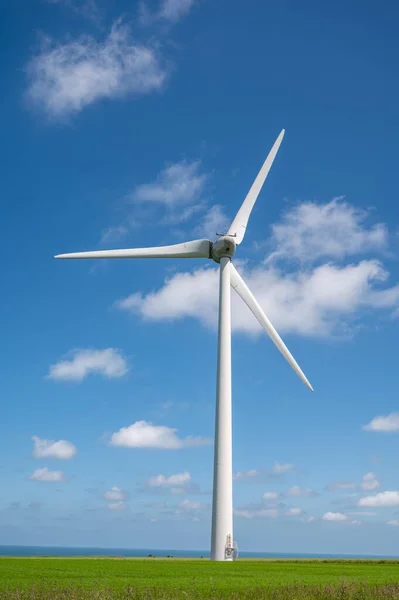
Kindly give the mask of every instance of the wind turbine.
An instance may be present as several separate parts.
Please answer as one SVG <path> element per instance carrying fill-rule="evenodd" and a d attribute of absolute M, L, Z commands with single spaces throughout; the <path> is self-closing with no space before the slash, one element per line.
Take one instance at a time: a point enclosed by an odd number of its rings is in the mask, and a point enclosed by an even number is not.
<path fill-rule="evenodd" d="M 232 490 L 232 405 L 231 382 L 231 304 L 230 285 L 247 305 L 281 353 L 306 386 L 313 391 L 310 383 L 233 264 L 232 259 L 238 245 L 243 241 L 251 212 L 274 160 L 286 131 L 282 130 L 265 161 L 235 218 L 226 234 L 215 234 L 219 237 L 215 242 L 205 239 L 196 240 L 169 246 L 145 248 L 106 250 L 63 254 L 54 257 L 58 259 L 73 258 L 79 259 L 93 258 L 205 258 L 213 260 L 220 265 L 217 370 L 215 434 L 211 551 L 211 560 L 228 561 L 233 559 L 233 513 Z"/>

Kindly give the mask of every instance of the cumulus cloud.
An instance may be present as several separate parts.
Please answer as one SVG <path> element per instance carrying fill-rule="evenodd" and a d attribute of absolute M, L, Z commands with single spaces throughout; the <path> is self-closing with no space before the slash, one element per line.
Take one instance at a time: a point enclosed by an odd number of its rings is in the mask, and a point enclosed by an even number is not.
<path fill-rule="evenodd" d="M 51 471 L 46 467 L 40 468 L 35 470 L 29 477 L 29 479 L 37 481 L 48 482 L 60 482 L 65 480 L 64 475 L 62 471 Z"/>
<path fill-rule="evenodd" d="M 371 507 L 394 507 L 399 506 L 399 491 L 384 491 L 386 492 L 381 492 L 373 496 L 368 496 L 358 499 L 358 506 Z"/>
<path fill-rule="evenodd" d="M 245 265 L 241 268 L 244 278 L 260 304 L 278 330 L 306 336 L 348 336 L 361 318 L 366 316 L 373 310 L 395 312 L 399 306 L 399 285 L 388 286 L 389 273 L 377 258 L 369 258 L 350 264 L 311 264 L 310 258 L 327 256 L 337 259 L 352 254 L 357 254 L 363 249 L 376 249 L 384 247 L 386 238 L 385 228 L 381 226 L 367 229 L 362 224 L 358 209 L 335 200 L 327 205 L 311 205 L 312 213 L 309 217 L 309 203 L 298 206 L 289 218 L 300 231 L 297 236 L 286 234 L 287 215 L 275 225 L 271 242 L 274 260 L 270 259 L 254 266 Z M 160 289 L 147 293 L 137 292 L 118 302 L 118 307 L 149 320 L 175 320 L 189 317 L 197 319 L 206 327 L 217 328 L 218 296 L 214 293 L 218 285 L 218 270 L 211 267 L 202 267 L 191 271 L 178 272 L 166 278 Z M 234 331 L 250 334 L 261 334 L 262 330 L 258 322 L 238 296 L 234 294 L 232 300 L 232 326 Z M 175 202 L 168 191 L 166 195 L 161 180 L 156 186 L 144 187 L 144 196 L 164 202 Z M 300 236 L 296 243 L 298 256 L 307 263 L 298 269 L 285 259 L 293 253 L 286 249 L 284 240 L 293 241 Z M 304 227 L 312 231 L 312 243 L 308 244 L 308 235 L 303 233 L 300 223 L 301 206 L 307 215 Z M 337 233 L 344 219 L 351 221 L 343 236 Z M 320 240 L 316 243 L 310 224 L 314 221 L 318 223 L 317 230 Z M 219 208 L 213 211 L 218 218 Z M 335 223 L 334 227 L 329 229 L 331 223 Z"/>
<path fill-rule="evenodd" d="M 317 492 L 309 488 L 302 488 L 298 486 L 293 486 L 288 490 L 287 495 L 290 496 L 303 497 L 307 497 L 316 496 Z"/>
<path fill-rule="evenodd" d="M 368 424 L 362 427 L 365 430 L 371 431 L 386 432 L 394 432 L 399 431 L 399 413 L 392 412 L 386 416 L 377 416 Z"/>
<path fill-rule="evenodd" d="M 104 497 L 106 500 L 113 501 L 121 501 L 125 500 L 126 496 L 126 494 L 118 487 L 117 486 L 113 486 L 108 490 L 104 493 Z"/>
<path fill-rule="evenodd" d="M 348 517 L 344 514 L 339 512 L 328 512 L 323 515 L 322 519 L 326 521 L 337 521 L 341 522 L 343 521 L 347 521 Z"/>
<path fill-rule="evenodd" d="M 33 455 L 37 458 L 53 458 L 63 460 L 70 460 L 77 452 L 77 448 L 72 443 L 65 440 L 60 440 L 58 441 L 42 439 L 37 436 L 31 436 L 34 443 Z"/>
<path fill-rule="evenodd" d="M 117 432 L 111 434 L 110 444 L 116 446 L 121 446 L 133 448 L 179 449 L 186 447 L 194 447 L 212 444 L 212 440 L 207 438 L 190 436 L 183 439 L 178 437 L 176 433 L 178 429 L 158 425 L 154 425 L 150 422 L 142 420 L 135 423 L 127 427 L 123 427 Z"/>
<path fill-rule="evenodd" d="M 260 266 L 244 269 L 243 276 L 257 300 L 278 330 L 308 336 L 327 336 L 333 332 L 346 333 L 349 325 L 370 308 L 387 308 L 396 306 L 399 302 L 399 287 L 384 289 L 375 287 L 388 278 L 388 274 L 377 260 L 365 260 L 355 265 L 337 266 L 327 264 L 302 271 L 289 273 L 272 266 Z M 190 272 L 181 272 L 166 278 L 162 287 L 147 294 L 135 293 L 117 303 L 117 307 L 139 315 L 146 320 L 176 320 L 188 317 L 195 318 L 208 327 L 217 328 L 218 295 L 214 293 L 218 283 L 218 269 L 204 267 Z M 263 331 L 258 322 L 242 301 L 234 294 L 232 298 L 232 331 L 259 335 Z"/>
<path fill-rule="evenodd" d="M 127 373 L 128 369 L 126 358 L 122 355 L 121 351 L 113 348 L 108 348 L 103 350 L 79 349 L 73 350 L 69 354 L 72 358 L 62 360 L 51 366 L 47 378 L 55 380 L 67 380 L 80 382 L 90 374 L 97 373 L 102 375 L 107 378 L 116 378 L 121 377 Z"/>
<path fill-rule="evenodd" d="M 374 490 L 379 487 L 380 484 L 375 473 L 371 472 L 369 472 L 363 476 L 362 480 L 360 485 L 363 490 L 371 491 Z"/>
<path fill-rule="evenodd" d="M 385 225 L 380 223 L 367 228 L 364 223 L 369 215 L 368 211 L 359 209 L 344 201 L 343 197 L 339 197 L 321 205 L 313 202 L 305 202 L 287 210 L 280 222 L 272 226 L 272 243 L 277 249 L 271 254 L 270 259 L 282 258 L 295 259 L 306 262 L 313 261 L 323 258 L 341 259 L 345 256 L 354 255 L 372 250 L 379 250 L 387 248 L 388 234 Z"/>
<path fill-rule="evenodd" d="M 133 38 L 129 26 L 117 21 L 112 27 L 110 32 L 104 40 L 97 40 L 91 36 L 83 36 L 62 44 L 47 38 L 40 53 L 30 61 L 26 68 L 29 84 L 27 95 L 30 102 L 53 118 L 62 118 L 80 111 L 87 106 L 99 100 L 147 94 L 161 89 L 166 81 L 166 71 L 163 66 L 155 48 L 136 43 Z"/>

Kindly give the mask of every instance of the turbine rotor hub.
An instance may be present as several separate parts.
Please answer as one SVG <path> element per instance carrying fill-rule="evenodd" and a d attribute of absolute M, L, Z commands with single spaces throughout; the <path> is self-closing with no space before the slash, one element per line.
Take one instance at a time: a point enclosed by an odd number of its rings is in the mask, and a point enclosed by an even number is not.
<path fill-rule="evenodd" d="M 219 264 L 221 257 L 227 257 L 232 258 L 235 252 L 236 248 L 236 243 L 234 237 L 227 235 L 223 235 L 212 245 L 211 254 L 212 259 Z"/>

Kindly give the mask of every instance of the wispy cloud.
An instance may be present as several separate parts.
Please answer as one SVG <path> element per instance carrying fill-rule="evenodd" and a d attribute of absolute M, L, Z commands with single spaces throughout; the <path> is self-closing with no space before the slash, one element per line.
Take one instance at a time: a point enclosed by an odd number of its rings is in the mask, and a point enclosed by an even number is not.
<path fill-rule="evenodd" d="M 46 37 L 40 53 L 29 61 L 26 70 L 29 82 L 27 97 L 31 104 L 43 111 L 50 117 L 60 119 L 79 112 L 87 106 L 99 100 L 147 94 L 161 89 L 166 81 L 167 73 L 155 47 L 146 46 L 135 42 L 129 26 L 119 20 L 113 25 L 109 34 L 103 41 L 86 35 L 63 44 Z"/>
<path fill-rule="evenodd" d="M 69 460 L 77 453 L 77 449 L 75 445 L 65 440 L 58 440 L 58 441 L 42 439 L 37 436 L 31 436 L 34 443 L 33 455 L 37 458 L 53 458 L 63 460 Z"/>
<path fill-rule="evenodd" d="M 185 472 L 172 475 L 168 477 L 162 474 L 155 476 L 149 478 L 146 483 L 149 487 L 163 487 L 169 488 L 180 487 L 188 485 L 191 481 L 191 476 L 189 472 L 185 470 Z"/>
<path fill-rule="evenodd" d="M 159 425 L 155 425 L 146 421 L 138 421 L 127 427 L 122 427 L 119 431 L 112 434 L 110 440 L 110 444 L 116 446 L 121 446 L 133 448 L 177 449 L 202 446 L 211 444 L 213 441 L 207 438 L 190 436 L 183 438 L 179 438 L 177 434 L 177 429 Z"/>
<path fill-rule="evenodd" d="M 167 166 L 158 173 L 154 182 L 142 184 L 136 187 L 132 194 L 132 199 L 141 202 L 159 203 L 173 208 L 174 207 L 193 203 L 199 200 L 204 189 L 208 176 L 200 170 L 201 165 L 200 161 L 189 161 L 185 160 L 178 163 L 174 163 Z"/>
<path fill-rule="evenodd" d="M 148 25 L 158 21 L 164 21 L 175 24 L 187 16 L 196 1 L 197 0 L 161 0 L 158 10 L 151 12 L 144 0 L 140 4 L 140 21 L 142 25 Z"/>
<path fill-rule="evenodd" d="M 293 470 L 294 466 L 293 464 L 289 463 L 282 464 L 282 463 L 275 462 L 272 469 L 273 472 L 279 474 L 287 473 Z"/>
<path fill-rule="evenodd" d="M 234 508 L 233 512 L 236 517 L 247 519 L 260 519 L 264 518 L 271 519 L 275 519 L 278 517 L 279 513 L 278 509 L 272 508 L 249 508 L 244 507 L 240 508 Z"/>
<path fill-rule="evenodd" d="M 122 355 L 121 351 L 113 348 L 108 348 L 103 350 L 81 349 L 77 349 L 70 352 L 71 358 L 62 360 L 50 366 L 50 369 L 47 378 L 55 380 L 67 380 L 80 382 L 91 373 L 100 374 L 107 378 L 116 378 L 121 377 L 127 373 L 128 367 L 126 358 Z"/>
<path fill-rule="evenodd" d="M 318 495 L 316 491 L 310 488 L 302 488 L 299 486 L 293 486 L 288 490 L 287 494 L 288 496 L 301 497 L 311 497 L 316 496 Z"/>
<path fill-rule="evenodd" d="M 285 513 L 286 516 L 300 516 L 303 512 L 304 511 L 300 508 L 296 507 L 291 507 L 293 508 L 289 508 Z"/>
<path fill-rule="evenodd" d="M 330 491 L 333 491 L 345 489 L 354 489 L 356 488 L 356 484 L 355 482 L 345 481 L 337 481 L 328 485 L 327 489 Z"/>

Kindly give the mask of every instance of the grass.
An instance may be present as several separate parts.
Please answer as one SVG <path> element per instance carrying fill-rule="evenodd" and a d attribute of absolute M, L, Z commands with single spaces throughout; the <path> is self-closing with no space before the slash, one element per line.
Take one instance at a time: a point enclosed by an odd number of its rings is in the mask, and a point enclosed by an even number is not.
<path fill-rule="evenodd" d="M 399 561 L 335 560 L 244 560 L 229 564 L 211 562 L 207 560 L 100 558 L 0 558 L 0 600 L 63 600 L 70 599 L 83 600 L 94 598 L 101 600 L 191 600 L 209 599 L 253 600 L 257 599 L 276 600 L 296 599 L 300 600 L 328 598 L 332 600 L 345 599 L 355 600 L 376 598 L 399 599 Z"/>

